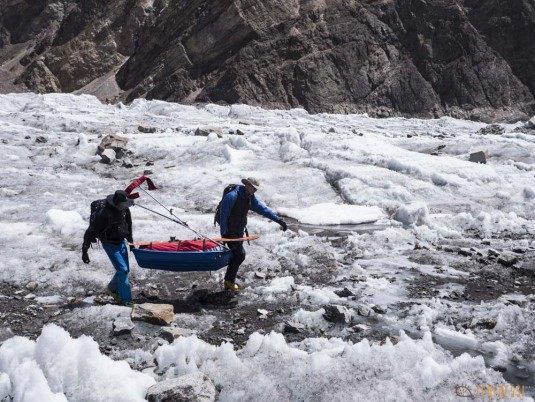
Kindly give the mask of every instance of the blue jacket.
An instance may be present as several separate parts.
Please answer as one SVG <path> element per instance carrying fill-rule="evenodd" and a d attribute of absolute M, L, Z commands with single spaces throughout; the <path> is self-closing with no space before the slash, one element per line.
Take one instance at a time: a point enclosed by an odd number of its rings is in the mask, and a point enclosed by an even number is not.
<path fill-rule="evenodd" d="M 247 199 L 246 191 L 244 186 L 238 185 L 235 190 L 231 191 L 223 198 L 221 206 L 220 217 L 220 231 L 221 235 L 229 234 L 229 218 L 238 196 L 245 200 Z M 250 210 L 251 210 L 276 222 L 278 222 L 282 219 L 278 216 L 269 208 L 261 202 L 253 195 L 250 198 Z"/>

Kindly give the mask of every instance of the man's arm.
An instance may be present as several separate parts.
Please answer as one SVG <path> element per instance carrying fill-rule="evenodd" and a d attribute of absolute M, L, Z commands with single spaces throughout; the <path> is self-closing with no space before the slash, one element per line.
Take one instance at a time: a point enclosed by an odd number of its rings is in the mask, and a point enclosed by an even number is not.
<path fill-rule="evenodd" d="M 251 210 L 278 223 L 281 221 L 281 218 L 273 211 L 260 201 L 254 196 L 252 197 L 251 198 Z"/>
<path fill-rule="evenodd" d="M 106 228 L 108 221 L 107 213 L 104 211 L 98 215 L 94 223 L 88 227 L 84 235 L 83 246 L 82 248 L 86 250 L 90 248 L 91 243 L 96 240 L 97 236 L 101 234 Z"/>
<path fill-rule="evenodd" d="M 237 189 L 228 193 L 223 199 L 221 204 L 220 217 L 220 232 L 222 236 L 228 234 L 228 220 L 232 209 L 236 201 L 237 195 Z"/>

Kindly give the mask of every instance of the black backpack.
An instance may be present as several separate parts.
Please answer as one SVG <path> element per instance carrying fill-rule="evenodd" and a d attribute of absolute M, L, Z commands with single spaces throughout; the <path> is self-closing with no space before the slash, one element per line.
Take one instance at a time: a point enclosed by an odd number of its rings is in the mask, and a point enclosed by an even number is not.
<path fill-rule="evenodd" d="M 91 202 L 90 207 L 90 215 L 89 222 L 90 226 L 92 226 L 98 217 L 106 207 L 107 205 L 107 200 L 105 199 L 101 199 Z M 96 238 L 93 242 L 97 242 Z"/>
<path fill-rule="evenodd" d="M 220 224 L 221 212 L 221 205 L 225 196 L 230 192 L 235 190 L 238 186 L 237 184 L 230 184 L 225 187 L 221 200 L 218 205 L 215 212 L 214 221 L 214 227 L 217 224 L 222 225 Z"/>

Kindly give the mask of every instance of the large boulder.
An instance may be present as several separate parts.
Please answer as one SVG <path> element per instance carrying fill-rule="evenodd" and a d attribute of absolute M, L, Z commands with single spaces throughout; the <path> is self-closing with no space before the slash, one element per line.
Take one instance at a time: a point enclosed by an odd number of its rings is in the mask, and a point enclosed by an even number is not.
<path fill-rule="evenodd" d="M 159 325 L 169 325 L 173 322 L 174 318 L 174 310 L 172 305 L 166 304 L 162 304 L 144 303 L 142 304 L 135 304 L 133 309 L 131 315 L 132 320 L 144 321 L 152 324 Z"/>
<path fill-rule="evenodd" d="M 126 146 L 128 143 L 128 138 L 124 137 L 114 134 L 109 134 L 104 137 L 99 145 L 97 149 L 97 154 L 100 155 L 107 149 L 111 149 L 119 154 L 124 154 L 126 150 Z"/>
<path fill-rule="evenodd" d="M 324 320 L 335 323 L 341 323 L 346 324 L 351 321 L 351 315 L 347 308 L 343 306 L 339 305 L 328 305 L 324 307 L 325 313 L 323 314 Z"/>
<path fill-rule="evenodd" d="M 488 159 L 488 153 L 485 149 L 485 151 L 478 151 L 470 154 L 469 159 L 470 162 L 486 164 Z"/>
<path fill-rule="evenodd" d="M 216 390 L 214 384 L 202 372 L 195 372 L 180 377 L 160 382 L 150 387 L 147 392 L 146 399 L 150 402 L 211 402 L 215 401 L 216 395 Z"/>

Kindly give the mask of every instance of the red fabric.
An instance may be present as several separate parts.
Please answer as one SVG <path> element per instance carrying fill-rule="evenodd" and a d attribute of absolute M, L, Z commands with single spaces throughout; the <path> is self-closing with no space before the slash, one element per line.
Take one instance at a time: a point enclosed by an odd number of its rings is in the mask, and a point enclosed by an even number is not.
<path fill-rule="evenodd" d="M 216 243 L 208 240 L 205 241 L 201 240 L 182 240 L 184 241 L 166 242 L 155 242 L 145 245 L 138 246 L 141 249 L 145 249 L 159 251 L 204 251 L 209 250 L 215 248 L 220 245 Z"/>
<path fill-rule="evenodd" d="M 148 190 L 154 190 L 158 188 L 154 185 L 154 184 L 151 179 L 143 175 L 139 178 L 132 182 L 125 190 L 128 195 L 128 198 L 133 199 L 139 198 L 139 193 L 131 193 L 134 189 L 146 181 L 148 185 Z"/>

